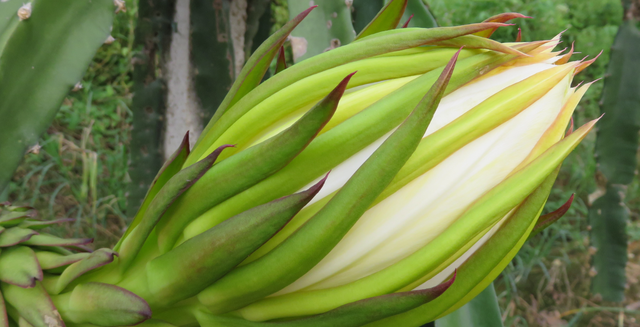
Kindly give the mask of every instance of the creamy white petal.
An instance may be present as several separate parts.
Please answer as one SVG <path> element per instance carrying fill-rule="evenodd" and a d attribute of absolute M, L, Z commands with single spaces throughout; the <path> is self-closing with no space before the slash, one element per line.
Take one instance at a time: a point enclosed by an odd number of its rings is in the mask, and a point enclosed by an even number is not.
<path fill-rule="evenodd" d="M 561 83 L 537 102 L 509 121 L 469 144 L 426 173 L 416 179 L 367 212 L 328 256 L 304 276 L 277 294 L 282 294 L 305 288 L 313 289 L 331 287 L 347 283 L 389 266 L 427 244 L 445 229 L 474 201 L 505 178 L 529 153 L 540 137 L 557 116 L 568 89 L 568 83 Z M 505 87 L 552 66 L 539 64 L 511 69 L 477 83 L 469 85 L 464 96 L 455 92 L 443 100 L 426 135 L 430 134 Z M 349 167 L 339 167 L 332 172 L 334 179 L 346 180 L 361 163 L 351 162 Z M 345 183 L 332 182 L 332 186 L 336 189 Z M 366 159 L 370 153 L 358 157 Z M 464 93 L 466 87 L 459 90 Z"/>

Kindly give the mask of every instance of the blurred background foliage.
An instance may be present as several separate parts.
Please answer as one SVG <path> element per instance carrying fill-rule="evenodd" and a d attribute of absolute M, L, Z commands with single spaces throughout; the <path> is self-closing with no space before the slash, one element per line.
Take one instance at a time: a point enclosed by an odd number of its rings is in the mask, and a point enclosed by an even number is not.
<path fill-rule="evenodd" d="M 130 109 L 133 32 L 137 10 L 136 1 L 127 0 L 127 12 L 116 17 L 112 34 L 117 41 L 101 48 L 83 79 L 83 88 L 68 96 L 52 125 L 41 139 L 39 153 L 28 154 L 3 197 L 15 202 L 29 204 L 38 208 L 42 217 L 80 217 L 76 225 L 56 231 L 67 236 L 86 235 L 96 238 L 95 247 L 112 246 L 121 234 L 131 213 L 125 213 L 127 184 L 130 180 L 127 171 L 132 114 Z M 587 219 L 589 196 L 596 189 L 594 149 L 595 137 L 593 132 L 567 159 L 544 211 L 552 211 L 565 202 L 572 193 L 576 193 L 576 200 L 567 215 L 525 245 L 495 284 L 502 308 L 504 326 L 640 326 L 640 185 L 637 177 L 628 189 L 626 200 L 631 219 L 628 228 L 630 242 L 627 269 L 627 295 L 624 303 L 607 303 L 589 294 L 590 280 L 594 273 L 590 266 L 589 229 Z M 441 27 L 479 22 L 497 13 L 515 11 L 534 17 L 512 21 L 518 26 L 499 29 L 492 38 L 502 41 L 514 41 L 520 26 L 524 41 L 547 39 L 564 30 L 561 47 L 570 47 L 574 41 L 578 53 L 573 57 L 595 56 L 604 49 L 599 59 L 576 78 L 576 82 L 589 81 L 603 77 L 609 58 L 609 51 L 622 18 L 621 0 L 427 0 L 428 5 Z M 599 115 L 599 103 L 603 82 L 591 86 L 574 114 L 577 126 Z M 272 7 L 275 30 L 289 18 L 285 0 L 273 0 Z"/>

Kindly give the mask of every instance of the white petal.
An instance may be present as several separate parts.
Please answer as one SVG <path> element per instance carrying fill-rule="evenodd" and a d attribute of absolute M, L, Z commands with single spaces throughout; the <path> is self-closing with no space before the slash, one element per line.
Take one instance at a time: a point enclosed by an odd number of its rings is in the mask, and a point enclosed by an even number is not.
<path fill-rule="evenodd" d="M 568 89 L 568 83 L 561 83 L 534 104 L 509 121 L 467 145 L 446 159 L 440 164 L 416 179 L 368 211 L 331 252 L 315 267 L 297 281 L 277 294 L 283 294 L 304 288 L 314 289 L 338 286 L 363 277 L 397 262 L 430 242 L 445 229 L 473 202 L 504 179 L 530 152 L 540 137 L 557 116 Z M 505 87 L 553 66 L 538 64 L 515 68 L 460 89 L 443 100 L 426 135 L 440 128 Z M 329 177 L 333 191 L 343 185 L 349 177 L 370 154 L 358 153 L 361 163 L 349 162 L 349 166 L 338 166 Z"/>

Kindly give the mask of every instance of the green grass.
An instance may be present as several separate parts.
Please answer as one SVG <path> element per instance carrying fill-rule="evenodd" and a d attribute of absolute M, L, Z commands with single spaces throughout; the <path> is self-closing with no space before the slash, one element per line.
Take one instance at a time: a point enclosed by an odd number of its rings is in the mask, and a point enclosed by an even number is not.
<path fill-rule="evenodd" d="M 65 100 L 53 123 L 38 143 L 43 147 L 38 154 L 29 154 L 18 169 L 10 186 L 8 198 L 17 203 L 25 203 L 37 207 L 42 218 L 70 217 L 78 218 L 77 224 L 59 232 L 69 235 L 88 235 L 96 238 L 96 246 L 110 245 L 116 241 L 125 225 L 126 217 L 122 210 L 126 207 L 126 196 L 128 149 L 132 113 L 129 109 L 131 94 L 131 68 L 133 32 L 136 11 L 134 1 L 128 0 L 128 12 L 118 14 L 113 26 L 112 35 L 117 39 L 113 44 L 102 45 L 82 81 L 83 89 L 70 94 Z"/>
<path fill-rule="evenodd" d="M 113 28 L 114 43 L 101 48 L 83 80 L 84 89 L 69 95 L 52 125 L 41 140 L 42 149 L 39 154 L 29 154 L 18 170 L 9 190 L 9 200 L 36 206 L 44 218 L 70 217 L 79 218 L 77 225 L 56 231 L 68 235 L 89 235 L 97 238 L 96 247 L 113 245 L 125 227 L 127 220 L 125 191 L 129 178 L 127 172 L 129 133 L 131 126 L 131 50 L 136 10 L 134 0 L 127 0 L 128 11 L 118 15 Z M 504 313 L 505 326 L 560 326 L 559 321 L 563 321 L 569 326 L 616 326 L 621 310 L 597 309 L 601 303 L 589 296 L 589 260 L 587 215 L 589 194 L 595 190 L 594 175 L 596 164 L 593 158 L 594 136 L 593 132 L 565 162 L 545 210 L 550 211 L 560 206 L 572 193 L 576 193 L 576 199 L 568 214 L 557 223 L 527 243 L 496 283 Z M 503 41 L 513 41 L 520 26 L 525 40 L 549 39 L 564 29 L 563 45 L 569 47 L 573 41 L 578 52 L 574 59 L 588 55 L 592 57 L 605 50 L 597 62 L 576 77 L 576 82 L 592 80 L 603 77 L 608 59 L 608 53 L 622 16 L 620 0 L 427 0 L 442 27 L 481 21 L 499 12 L 516 11 L 534 18 L 514 20 L 517 26 L 498 29 L 493 38 Z M 574 116 L 577 126 L 600 115 L 598 103 L 603 84 L 599 82 L 593 85 L 581 102 Z M 628 227 L 633 244 L 640 244 L 640 183 L 636 180 L 628 189 L 627 203 L 632 213 L 632 224 Z M 274 5 L 275 27 L 284 23 L 288 16 L 285 0 L 276 0 Z M 640 300 L 637 287 L 631 286 L 626 304 Z M 635 323 L 631 319 L 640 319 L 628 310 L 622 314 L 630 327 Z M 640 257 L 640 245 L 631 249 Z"/>

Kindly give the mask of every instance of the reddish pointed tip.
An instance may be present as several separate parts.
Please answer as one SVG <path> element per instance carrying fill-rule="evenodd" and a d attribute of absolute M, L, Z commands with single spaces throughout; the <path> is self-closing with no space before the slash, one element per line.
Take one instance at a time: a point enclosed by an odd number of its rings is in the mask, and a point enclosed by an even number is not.
<path fill-rule="evenodd" d="M 322 178 L 322 179 L 305 191 L 305 192 L 310 194 L 311 198 L 312 198 L 321 190 L 325 183 L 328 178 L 330 171 Z"/>
<path fill-rule="evenodd" d="M 518 28 L 518 31 L 517 36 L 515 42 L 521 42 L 522 38 L 522 33 L 521 28 Z"/>
<path fill-rule="evenodd" d="M 411 20 L 414 16 L 414 14 L 411 14 L 409 18 L 407 20 L 403 25 L 402 28 L 407 28 Z"/>
<path fill-rule="evenodd" d="M 571 116 L 570 123 L 569 127 L 565 135 L 565 137 L 571 134 L 572 132 L 573 134 L 574 128 L 574 118 L 572 117 Z"/>

